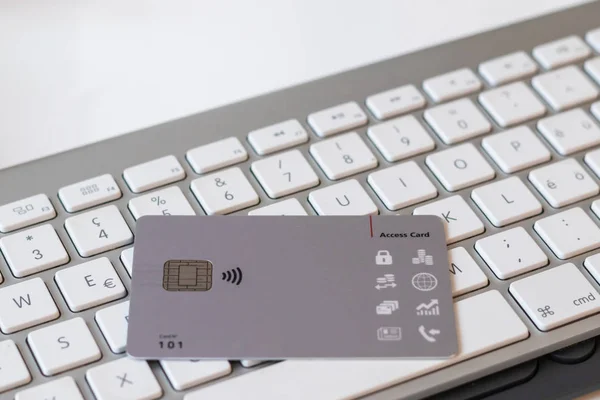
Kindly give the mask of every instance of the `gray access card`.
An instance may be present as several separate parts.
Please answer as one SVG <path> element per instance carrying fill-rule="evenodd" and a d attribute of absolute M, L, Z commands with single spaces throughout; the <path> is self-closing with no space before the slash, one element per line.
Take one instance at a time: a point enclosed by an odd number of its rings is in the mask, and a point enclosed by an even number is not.
<path fill-rule="evenodd" d="M 441 220 L 434 216 L 171 216 L 147 216 L 138 221 L 134 258 L 127 349 L 131 356 L 139 358 L 278 359 L 301 358 L 446 358 L 457 353 L 457 341 L 444 230 Z"/>

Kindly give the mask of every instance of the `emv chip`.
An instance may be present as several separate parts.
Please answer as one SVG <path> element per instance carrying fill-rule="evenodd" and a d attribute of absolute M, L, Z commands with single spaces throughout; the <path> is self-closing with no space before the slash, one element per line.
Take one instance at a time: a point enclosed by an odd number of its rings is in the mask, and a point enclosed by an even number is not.
<path fill-rule="evenodd" d="M 211 262 L 206 260 L 169 260 L 164 264 L 163 281 L 163 288 L 168 291 L 207 291 L 211 289 L 212 285 L 212 272 L 213 266 Z"/>

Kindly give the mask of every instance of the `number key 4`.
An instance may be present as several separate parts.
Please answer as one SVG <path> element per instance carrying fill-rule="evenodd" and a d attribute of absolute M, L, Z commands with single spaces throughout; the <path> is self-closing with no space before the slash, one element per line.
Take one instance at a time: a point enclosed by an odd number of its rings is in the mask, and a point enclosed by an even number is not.
<path fill-rule="evenodd" d="M 79 253 L 83 257 L 89 257 L 133 242 L 133 235 L 127 224 L 116 206 L 111 205 L 102 208 L 93 210 L 73 217 L 68 218 L 65 222 L 65 227 Z"/>

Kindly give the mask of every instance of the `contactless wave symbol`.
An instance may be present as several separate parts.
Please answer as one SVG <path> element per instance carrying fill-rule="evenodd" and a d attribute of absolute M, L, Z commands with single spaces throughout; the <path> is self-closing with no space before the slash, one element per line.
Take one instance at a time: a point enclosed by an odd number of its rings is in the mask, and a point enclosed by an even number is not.
<path fill-rule="evenodd" d="M 222 280 L 236 285 L 240 285 L 242 281 L 243 276 L 242 271 L 239 267 L 233 269 L 222 272 Z"/>

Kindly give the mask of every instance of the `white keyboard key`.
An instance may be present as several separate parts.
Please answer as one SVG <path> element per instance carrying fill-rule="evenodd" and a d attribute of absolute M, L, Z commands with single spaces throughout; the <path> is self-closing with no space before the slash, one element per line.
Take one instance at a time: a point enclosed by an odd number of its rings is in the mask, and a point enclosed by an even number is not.
<path fill-rule="evenodd" d="M 207 215 L 213 215 L 217 214 L 221 215 L 230 213 L 258 204 L 260 200 L 257 194 L 241 170 L 236 167 L 205 176 L 197 179 L 191 182 L 191 190 Z"/>
<path fill-rule="evenodd" d="M 435 143 L 422 125 L 417 120 L 414 116 L 411 115 L 402 117 L 387 122 L 372 126 L 368 129 L 367 134 L 370 139 L 375 145 L 388 162 L 393 162 L 413 156 L 431 150 L 435 148 Z"/>
<path fill-rule="evenodd" d="M 85 400 L 72 376 L 66 376 L 25 390 L 17 393 L 14 400 Z"/>
<path fill-rule="evenodd" d="M 587 73 L 599 84 L 600 84 L 600 57 L 597 57 L 592 60 L 587 61 L 584 65 L 584 68 Z"/>
<path fill-rule="evenodd" d="M 570 111 L 565 112 L 540 120 L 537 125 L 538 129 L 559 154 L 564 155 L 568 155 L 590 147 L 595 146 L 600 143 L 600 129 L 593 119 L 586 114 L 583 110 L 578 108 Z"/>
<path fill-rule="evenodd" d="M 586 154 L 584 158 L 585 163 L 591 168 L 596 175 L 596 176 L 600 177 L 600 149 L 597 149 Z"/>
<path fill-rule="evenodd" d="M 538 328 L 543 331 L 548 331 L 598 312 L 600 308 L 600 295 L 574 264 L 569 263 L 537 273 L 512 283 L 509 288 L 510 292 Z"/>
<path fill-rule="evenodd" d="M 292 119 L 253 131 L 248 134 L 248 140 L 258 155 L 265 155 L 301 144 L 307 142 L 309 138 L 308 134 L 302 125 L 296 119 Z"/>
<path fill-rule="evenodd" d="M 304 216 L 308 215 L 306 211 L 297 199 L 291 198 L 286 200 L 282 201 L 250 211 L 247 215 L 286 215 L 290 216 L 294 215 L 299 216 Z"/>
<path fill-rule="evenodd" d="M 410 161 L 397 165 L 369 174 L 367 181 L 388 209 L 392 210 L 396 210 L 434 198 L 438 195 L 437 189 L 414 161 Z"/>
<path fill-rule="evenodd" d="M 126 343 L 129 318 L 129 300 L 121 303 L 105 308 L 96 312 L 95 319 L 110 348 L 113 353 L 123 353 L 126 349 Z"/>
<path fill-rule="evenodd" d="M 489 132 L 492 127 L 490 123 L 469 99 L 462 99 L 428 109 L 424 113 L 424 117 L 427 122 L 444 143 L 449 144 L 453 144 Z"/>
<path fill-rule="evenodd" d="M 481 221 L 459 194 L 454 196 L 445 198 L 414 209 L 413 215 L 434 215 L 442 218 L 445 226 L 446 237 L 447 245 L 482 233 L 485 229 Z"/>
<path fill-rule="evenodd" d="M 523 51 L 519 51 L 487 61 L 479 65 L 479 72 L 491 85 L 496 86 L 511 82 L 523 78 L 530 76 L 537 72 L 538 68 L 535 63 L 527 53 Z"/>
<path fill-rule="evenodd" d="M 24 199 L 0 206 L 0 232 L 6 233 L 44 221 L 54 218 L 56 213 L 54 208 L 45 194 L 38 194 Z"/>
<path fill-rule="evenodd" d="M 199 174 L 205 173 L 245 161 L 249 155 L 237 137 L 230 137 L 218 141 L 189 150 L 186 154 L 186 158 L 195 172 Z"/>
<path fill-rule="evenodd" d="M 428 79 L 423 82 L 423 88 L 432 99 L 436 102 L 441 102 L 449 100 L 479 91 L 483 85 L 478 77 L 468 68 L 464 68 Z"/>
<path fill-rule="evenodd" d="M 409 380 L 502 347 L 527 338 L 529 334 L 527 328 L 498 291 L 493 290 L 459 301 L 455 305 L 457 330 L 461 351 L 457 356 L 441 360 L 295 360 L 281 362 L 252 373 L 242 375 L 201 389 L 186 395 L 184 400 L 223 399 L 236 399 L 249 395 L 254 399 L 268 400 L 273 399 L 299 400 L 312 399 L 344 399 L 357 398 Z"/>
<path fill-rule="evenodd" d="M 548 264 L 548 259 L 546 255 L 526 231 L 523 227 L 516 227 L 481 239 L 476 242 L 475 248 L 482 258 L 498 278 L 503 279 L 507 279 L 541 267 Z"/>
<path fill-rule="evenodd" d="M 364 142 L 355 131 L 343 135 L 316 143 L 310 146 L 310 153 L 330 180 L 336 180 L 377 167 L 378 162 L 374 155 Z"/>
<path fill-rule="evenodd" d="M 259 365 L 265 362 L 266 361 L 258 360 L 240 360 L 240 364 L 245 368 L 251 368 L 255 366 Z"/>
<path fill-rule="evenodd" d="M 75 212 L 89 208 L 120 198 L 122 193 L 114 179 L 110 174 L 105 174 L 64 187 L 59 190 L 58 195 L 65 209 L 69 212 Z"/>
<path fill-rule="evenodd" d="M 456 191 L 494 178 L 495 172 L 472 143 L 467 143 L 462 145 L 450 148 L 427 156 L 426 160 L 426 164 L 432 171 L 448 191 Z"/>
<path fill-rule="evenodd" d="M 596 29 L 588 32 L 585 37 L 586 41 L 598 52 L 600 52 L 600 28 Z"/>
<path fill-rule="evenodd" d="M 449 270 L 451 274 L 452 293 L 454 297 L 476 290 L 483 287 L 487 286 L 489 282 L 487 278 L 470 254 L 462 247 L 452 248 L 448 253 L 449 263 Z"/>
<path fill-rule="evenodd" d="M 471 196 L 473 200 L 494 226 L 501 227 L 539 214 L 543 211 L 541 203 L 537 199 L 518 177 L 511 177 L 506 179 L 488 184 L 477 188 L 472 191 Z"/>
<path fill-rule="evenodd" d="M 479 95 L 479 101 L 497 123 L 499 126 L 504 127 L 512 126 L 543 115 L 546 113 L 546 108 L 529 87 L 522 82 L 517 82 L 508 85 L 486 91 Z"/>
<path fill-rule="evenodd" d="M 595 213 L 598 218 L 600 218 L 600 200 L 597 200 L 593 202 L 591 208 L 594 213 Z"/>
<path fill-rule="evenodd" d="M 351 179 L 346 181 L 317 190 L 310 193 L 308 199 L 312 206 L 319 215 L 371 215 L 378 214 L 377 207 L 356 179 Z"/>
<path fill-rule="evenodd" d="M 529 179 L 552 207 L 557 208 L 563 207 L 598 194 L 600 188 L 575 159 L 566 159 L 547 166 L 536 169 L 529 173 Z"/>
<path fill-rule="evenodd" d="M 212 360 L 203 361 L 197 360 L 184 361 L 174 360 L 161 360 L 160 364 L 172 385 L 175 390 L 184 390 L 227 375 L 231 373 L 231 366 L 228 361 Z"/>
<path fill-rule="evenodd" d="M 27 337 L 27 341 L 43 374 L 47 376 L 51 376 L 89 363 L 97 360 L 101 358 L 101 353 L 91 333 L 84 320 L 80 317 L 76 317 L 29 333 Z"/>
<path fill-rule="evenodd" d="M 366 100 L 366 104 L 369 109 L 377 118 L 381 120 L 419 109 L 426 105 L 426 101 L 424 97 L 414 85 L 406 85 L 370 96 Z"/>
<path fill-rule="evenodd" d="M 584 266 L 597 282 L 600 282 L 600 253 L 598 253 L 593 255 L 586 258 L 584 262 Z"/>
<path fill-rule="evenodd" d="M 598 97 L 599 91 L 587 76 L 576 66 L 568 66 L 555 71 L 548 72 L 537 76 L 532 79 L 532 85 L 548 103 L 552 106 L 554 110 L 561 111 L 586 102 L 594 100 Z"/>
<path fill-rule="evenodd" d="M 55 280 L 65 299 L 70 309 L 75 312 L 82 311 L 107 302 L 124 297 L 126 294 L 126 290 L 108 258 L 103 257 L 94 260 L 58 271 L 55 275 Z"/>
<path fill-rule="evenodd" d="M 600 120 L 600 102 L 595 102 L 597 103 L 592 104 L 591 109 L 592 114 L 599 120 Z"/>
<path fill-rule="evenodd" d="M 145 215 L 196 215 L 189 202 L 184 195 L 180 188 L 176 186 L 167 188 L 156 191 L 131 199 L 128 204 L 129 209 L 136 220 Z"/>
<path fill-rule="evenodd" d="M 151 370 L 146 361 L 133 359 L 125 357 L 89 369 L 86 374 L 86 379 L 94 395 L 97 400 L 112 400 L 116 399 L 139 400 L 150 400 L 162 397 L 163 391 Z"/>
<path fill-rule="evenodd" d="M 368 120 L 367 116 L 356 102 L 350 102 L 336 106 L 310 114 L 308 117 L 308 123 L 318 136 L 324 137 L 362 126 L 367 124 Z"/>
<path fill-rule="evenodd" d="M 594 249 L 600 247 L 600 229 L 584 211 L 580 207 L 576 207 L 541 219 L 535 222 L 534 229 L 542 239 L 550 248 L 559 259 L 567 259 Z"/>
<path fill-rule="evenodd" d="M 60 314 L 45 284 L 41 278 L 37 277 L 29 280 L 0 288 L 0 331 L 6 334 L 13 333 L 58 318 Z"/>
<path fill-rule="evenodd" d="M 521 126 L 499 133 L 485 137 L 482 141 L 482 146 L 489 155 L 500 168 L 506 173 L 513 173 L 545 162 L 551 159 L 551 153 L 537 136 L 526 126 Z"/>
<path fill-rule="evenodd" d="M 11 340 L 0 341 L 0 393 L 7 391 L 16 387 L 21 386 L 31 381 L 31 377 L 26 365 L 15 343 Z"/>
<path fill-rule="evenodd" d="M 121 254 L 120 259 L 127 271 L 130 277 L 132 276 L 133 256 L 134 249 L 132 247 L 122 251 Z"/>
<path fill-rule="evenodd" d="M 67 263 L 69 261 L 69 257 L 62 243 L 53 227 L 48 224 L 26 230 L 0 239 L 0 249 L 12 272 L 17 277 L 23 277 Z"/>
<path fill-rule="evenodd" d="M 581 38 L 574 36 L 571 36 L 560 39 L 538 46 L 533 49 L 533 55 L 536 59 L 544 68 L 549 69 L 555 68 L 582 60 L 588 57 L 591 53 L 590 49 Z"/>
<path fill-rule="evenodd" d="M 174 155 L 170 155 L 125 169 L 122 176 L 133 193 L 138 193 L 153 189 L 157 187 L 162 186 L 184 179 L 186 175 L 181 165 Z"/>
<path fill-rule="evenodd" d="M 267 194 L 271 198 L 278 198 L 310 188 L 318 185 L 320 181 L 317 175 L 299 150 L 293 150 L 267 158 L 253 162 L 251 166 L 251 170 Z"/>
<path fill-rule="evenodd" d="M 103 252 L 126 245 L 133 242 L 133 235 L 127 224 L 116 206 L 112 205 L 93 210 L 67 219 L 65 221 L 65 228 L 81 257 L 90 257 Z"/>

